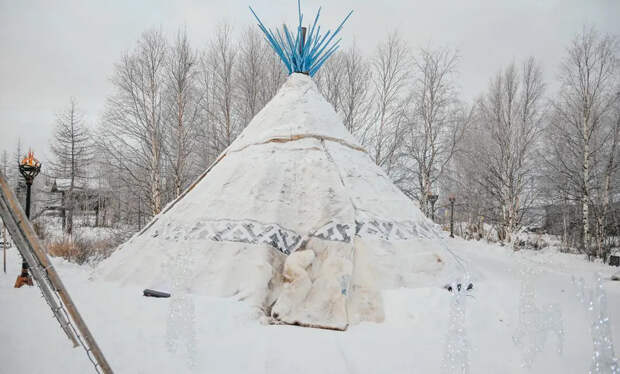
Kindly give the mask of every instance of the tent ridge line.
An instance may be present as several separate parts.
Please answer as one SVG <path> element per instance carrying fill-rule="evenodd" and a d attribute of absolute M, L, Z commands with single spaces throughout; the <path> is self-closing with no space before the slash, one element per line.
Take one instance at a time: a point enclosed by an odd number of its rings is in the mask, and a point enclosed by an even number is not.
<path fill-rule="evenodd" d="M 264 145 L 270 143 L 284 143 L 301 140 L 309 138 L 313 138 L 322 141 L 329 141 L 333 142 L 338 143 L 349 148 L 365 153 L 368 153 L 363 147 L 350 143 L 340 138 L 332 137 L 331 136 L 315 134 L 311 133 L 306 134 L 288 135 L 278 135 L 272 136 L 262 141 L 254 143 L 248 144 L 240 148 L 236 149 L 231 149 L 226 153 L 238 152 L 243 150 L 249 147 L 259 145 Z"/>

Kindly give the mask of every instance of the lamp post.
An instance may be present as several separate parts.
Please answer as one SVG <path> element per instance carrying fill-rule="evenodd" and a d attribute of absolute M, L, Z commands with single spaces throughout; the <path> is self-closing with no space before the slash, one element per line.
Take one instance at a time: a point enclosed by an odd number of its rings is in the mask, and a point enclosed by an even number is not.
<path fill-rule="evenodd" d="M 31 188 L 34 178 L 40 173 L 41 164 L 34 156 L 33 152 L 29 151 L 27 155 L 23 158 L 19 164 L 19 170 L 25 180 L 27 187 L 25 213 L 26 217 L 30 218 L 31 192 Z M 28 264 L 23 259 L 21 273 L 18 277 L 15 284 L 15 288 L 19 288 L 25 284 L 32 286 L 33 282 L 28 271 Z"/>
<path fill-rule="evenodd" d="M 455 195 L 451 194 L 449 197 L 450 207 L 450 237 L 453 238 L 454 238 L 454 209 L 455 199 Z"/>
<path fill-rule="evenodd" d="M 432 221 L 435 221 L 435 215 L 434 217 L 435 209 L 435 204 L 438 199 L 438 194 L 435 194 L 429 193 L 427 197 L 429 202 L 431 203 L 431 217 Z"/>

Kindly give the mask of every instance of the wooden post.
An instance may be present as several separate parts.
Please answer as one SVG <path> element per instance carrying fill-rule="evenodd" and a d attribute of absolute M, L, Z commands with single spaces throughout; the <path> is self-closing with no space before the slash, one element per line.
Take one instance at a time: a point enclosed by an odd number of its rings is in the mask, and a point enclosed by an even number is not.
<path fill-rule="evenodd" d="M 307 29 L 306 27 L 302 27 L 301 30 L 302 30 L 300 43 L 299 48 L 299 52 L 301 56 L 303 49 L 305 45 L 306 35 Z"/>
<path fill-rule="evenodd" d="M 77 309 L 43 247 L 39 241 L 31 224 L 4 177 L 0 174 L 0 216 L 5 223 L 15 244 L 25 261 L 29 263 L 32 274 L 46 299 L 50 304 L 52 311 L 61 324 L 61 326 L 69 338 L 77 347 L 78 343 L 65 317 L 59 310 L 63 305 L 72 320 L 83 339 L 85 345 L 92 353 L 98 365 L 105 374 L 113 373 L 103 354 Z M 58 305 L 53 293 L 56 293 L 62 304 Z"/>

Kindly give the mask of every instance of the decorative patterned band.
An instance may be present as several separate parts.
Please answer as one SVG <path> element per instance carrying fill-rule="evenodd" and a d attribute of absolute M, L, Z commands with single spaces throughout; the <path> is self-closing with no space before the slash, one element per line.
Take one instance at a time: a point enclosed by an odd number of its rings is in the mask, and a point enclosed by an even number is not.
<path fill-rule="evenodd" d="M 267 244 L 287 255 L 293 252 L 303 245 L 304 237 L 294 231 L 284 228 L 277 224 L 271 223 L 267 224 L 251 220 L 211 220 L 197 222 L 188 233 L 180 227 L 173 229 L 164 237 L 168 240 L 206 240 L 237 242 L 253 244 Z M 394 222 L 386 221 L 374 218 L 349 224 L 334 222 L 330 222 L 311 233 L 307 236 L 330 241 L 351 243 L 353 236 L 386 240 L 405 240 L 421 238 L 431 238 L 436 237 L 436 233 L 423 222 L 417 223 L 412 221 Z M 155 230 L 152 235 L 154 237 L 159 236 L 159 231 Z"/>

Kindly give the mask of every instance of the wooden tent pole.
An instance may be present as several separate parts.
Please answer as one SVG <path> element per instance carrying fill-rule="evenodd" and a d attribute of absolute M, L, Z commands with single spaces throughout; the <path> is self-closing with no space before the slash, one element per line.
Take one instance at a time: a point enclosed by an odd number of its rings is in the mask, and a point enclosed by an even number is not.
<path fill-rule="evenodd" d="M 24 258 L 29 264 L 33 271 L 38 273 L 35 277 L 45 296 L 49 291 L 41 284 L 42 278 L 46 275 L 53 288 L 52 292 L 56 292 L 68 314 L 74 323 L 84 341 L 87 353 L 92 352 L 97 364 L 96 369 L 101 368 L 102 373 L 109 374 L 113 372 L 78 310 L 48 257 L 46 252 L 37 237 L 31 224 L 3 175 L 0 172 L 0 215 L 5 223 L 16 246 Z M 71 334 L 67 331 L 68 326 L 62 326 L 63 320 L 60 324 L 71 339 Z"/>

